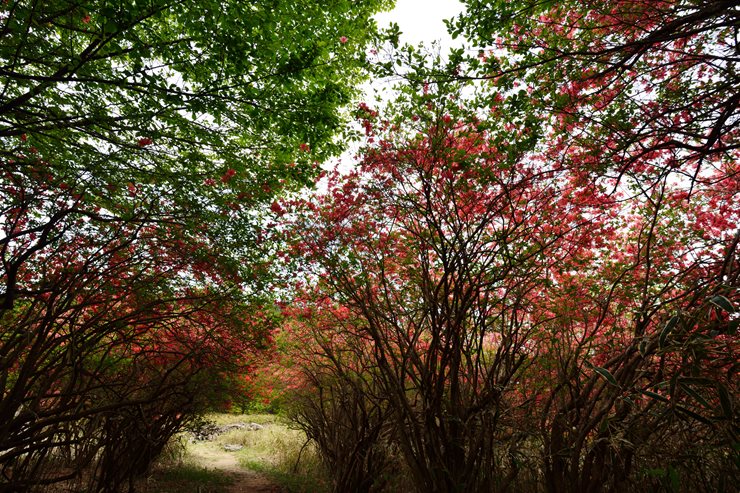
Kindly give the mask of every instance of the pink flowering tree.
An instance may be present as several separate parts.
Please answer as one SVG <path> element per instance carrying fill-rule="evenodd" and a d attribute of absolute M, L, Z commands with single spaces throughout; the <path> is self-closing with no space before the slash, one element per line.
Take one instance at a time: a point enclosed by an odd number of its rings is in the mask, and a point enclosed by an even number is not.
<path fill-rule="evenodd" d="M 554 314 L 562 313 L 550 342 L 556 343 L 556 392 L 547 399 L 548 412 L 562 410 L 540 421 L 545 437 L 548 488 L 552 491 L 626 489 L 630 475 L 643 475 L 654 488 L 677 488 L 680 483 L 693 490 L 715 491 L 729 488 L 726 477 L 736 475 L 737 386 L 733 380 L 737 326 L 738 164 L 737 25 L 737 6 L 731 2 L 635 1 L 592 2 L 465 2 L 469 10 L 449 24 L 454 35 L 464 35 L 479 48 L 476 58 L 456 57 L 469 76 L 486 81 L 481 101 L 509 124 L 500 131 L 502 145 L 525 150 L 569 170 L 581 187 L 594 187 L 620 203 L 622 219 L 614 221 L 608 250 L 590 252 L 576 267 L 563 265 L 551 295 L 565 289 L 553 302 Z"/>
<path fill-rule="evenodd" d="M 302 256 L 319 292 L 343 307 L 333 318 L 342 326 L 340 347 L 365 347 L 361 361 L 370 360 L 372 369 L 358 372 L 380 389 L 365 398 L 382 395 L 391 413 L 392 441 L 397 445 L 419 491 L 491 491 L 509 488 L 518 472 L 515 458 L 500 447 L 501 442 L 516 448 L 518 418 L 529 404 L 517 391 L 518 381 L 530 372 L 540 353 L 534 341 L 548 321 L 531 301 L 549 285 L 552 270 L 587 248 L 606 246 L 602 231 L 610 207 L 598 201 L 571 202 L 560 198 L 561 187 L 569 187 L 568 177 L 533 160 L 513 161 L 494 146 L 489 132 L 478 130 L 474 117 L 462 115 L 453 93 L 426 88 L 423 105 L 409 104 L 402 116 L 416 116 L 409 125 L 381 121 L 377 112 L 363 104 L 358 112 L 370 141 L 357 170 L 346 174 L 330 173 L 327 193 L 303 206 L 295 223 L 293 253 Z M 323 348 L 324 359 L 334 353 Z"/>
<path fill-rule="evenodd" d="M 623 176 L 610 176 L 595 155 L 588 161 L 579 146 L 566 139 L 543 140 L 518 124 L 509 94 L 499 97 L 484 116 L 454 84 L 416 83 L 412 79 L 386 117 L 364 104 L 356 112 L 368 139 L 356 170 L 328 173 L 328 190 L 314 199 L 279 206 L 281 213 L 288 209 L 294 237 L 286 257 L 299 260 L 313 296 L 302 298 L 313 361 L 331 362 L 334 377 L 351 373 L 374 385 L 363 389 L 364 398 L 391 412 L 383 440 L 388 450 L 397 450 L 418 491 L 505 491 L 511 489 L 593 492 L 669 488 L 680 478 L 688 487 L 706 492 L 729 487 L 726 478 L 735 469 L 733 455 L 736 384 L 733 379 L 737 323 L 737 179 L 726 160 L 683 179 L 656 166 L 658 155 L 646 156 Z M 316 344 L 333 333 L 330 345 Z M 334 357 L 338 354 L 353 354 L 349 361 Z"/>

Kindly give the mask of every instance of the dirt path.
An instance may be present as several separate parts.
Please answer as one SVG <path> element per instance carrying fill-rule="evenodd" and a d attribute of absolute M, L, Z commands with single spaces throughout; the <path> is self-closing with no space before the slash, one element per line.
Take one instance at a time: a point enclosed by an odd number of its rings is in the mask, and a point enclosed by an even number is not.
<path fill-rule="evenodd" d="M 228 489 L 228 493 L 283 493 L 282 489 L 261 474 L 243 468 L 239 465 L 236 457 L 233 453 L 227 452 L 215 446 L 202 446 L 198 447 L 194 447 L 191 451 L 192 456 L 201 464 L 207 468 L 223 472 L 233 478 L 234 482 Z"/>

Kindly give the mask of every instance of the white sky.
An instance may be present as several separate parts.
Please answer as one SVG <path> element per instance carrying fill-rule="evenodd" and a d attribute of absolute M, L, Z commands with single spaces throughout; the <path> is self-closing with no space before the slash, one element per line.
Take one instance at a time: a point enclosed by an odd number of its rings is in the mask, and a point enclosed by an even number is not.
<path fill-rule="evenodd" d="M 462 44 L 460 39 L 452 41 L 442 20 L 454 17 L 464 10 L 464 6 L 457 0 L 396 0 L 396 6 L 393 10 L 374 15 L 379 28 L 387 28 L 391 22 L 397 23 L 401 31 L 400 42 L 415 45 L 423 42 L 428 48 L 432 42 L 438 41 L 441 53 L 445 53 L 452 46 L 458 47 Z M 392 81 L 371 80 L 362 85 L 362 89 L 371 105 L 373 100 L 372 94 L 377 90 L 376 95 L 386 101 L 393 97 Z M 339 158 L 339 166 L 341 170 L 346 171 L 352 167 L 355 161 L 354 157 L 359 147 L 359 143 L 351 143 L 349 147 Z M 318 186 L 318 190 L 324 191 L 326 185 L 323 179 Z M 327 163 L 325 168 L 329 169 L 337 163 Z"/>
<path fill-rule="evenodd" d="M 464 11 L 464 6 L 457 0 L 395 0 L 396 5 L 393 10 L 376 14 L 374 17 L 380 29 L 387 28 L 393 22 L 397 23 L 401 32 L 400 45 L 407 44 L 416 46 L 422 43 L 429 49 L 434 41 L 436 48 L 431 52 L 444 55 L 452 47 L 462 47 L 462 39 L 452 40 L 448 33 L 443 20 L 452 18 Z M 392 86 L 395 81 L 391 79 L 373 79 L 364 84 L 362 90 L 366 95 L 375 94 L 383 100 L 387 101 L 393 98 Z"/>
<path fill-rule="evenodd" d="M 446 30 L 443 19 L 451 18 L 463 11 L 463 6 L 458 0 L 396 0 L 396 6 L 392 11 L 377 14 L 375 18 L 380 28 L 386 27 L 392 22 L 397 23 L 402 32 L 401 41 L 415 45 L 421 42 L 428 44 L 436 40 L 440 40 L 443 53 L 453 43 Z"/>

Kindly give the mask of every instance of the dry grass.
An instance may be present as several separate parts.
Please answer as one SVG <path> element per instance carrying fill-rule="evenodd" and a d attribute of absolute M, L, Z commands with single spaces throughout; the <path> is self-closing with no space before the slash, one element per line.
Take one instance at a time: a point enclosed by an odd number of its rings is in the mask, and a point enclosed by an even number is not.
<path fill-rule="evenodd" d="M 241 423 L 255 423 L 263 425 L 282 422 L 281 418 L 273 414 L 241 414 L 219 413 L 212 413 L 205 416 L 207 420 L 216 424 L 221 425 Z"/>
<path fill-rule="evenodd" d="M 302 431 L 290 428 L 287 422 L 275 416 L 267 415 L 245 415 L 245 422 L 261 424 L 264 428 L 257 430 L 232 430 L 218 437 L 217 442 L 221 444 L 235 444 L 244 446 L 237 454 L 240 465 L 265 474 L 292 493 L 329 491 L 328 481 L 323 467 L 314 448 L 307 443 L 306 436 Z"/>
<path fill-rule="evenodd" d="M 149 478 L 141 483 L 140 490 L 146 493 L 178 493 L 188 491 L 207 493 L 226 493 L 233 482 L 232 478 L 223 472 L 209 467 L 198 458 L 187 452 L 177 462 L 166 464 L 159 464 Z"/>
<path fill-rule="evenodd" d="M 285 421 L 274 415 L 261 414 L 245 415 L 223 414 L 209 414 L 206 419 L 219 425 L 255 423 L 261 425 L 261 430 L 235 429 L 219 435 L 214 441 L 189 443 L 184 435 L 170 447 L 145 489 L 146 493 L 173 493 L 177 491 L 201 491 L 211 493 L 220 493 L 228 488 L 230 481 L 228 475 L 214 470 L 211 457 L 225 445 L 240 445 L 244 448 L 233 454 L 238 466 L 261 473 L 284 488 L 288 493 L 319 493 L 330 490 L 324 469 L 313 447 L 306 445 L 306 437 L 302 431 L 291 429 Z"/>

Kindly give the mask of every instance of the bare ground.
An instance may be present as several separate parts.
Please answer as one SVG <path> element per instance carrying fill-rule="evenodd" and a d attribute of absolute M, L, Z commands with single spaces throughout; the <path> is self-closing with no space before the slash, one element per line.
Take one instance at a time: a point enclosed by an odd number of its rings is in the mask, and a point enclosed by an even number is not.
<path fill-rule="evenodd" d="M 235 482 L 227 488 L 229 493 L 283 493 L 283 489 L 264 476 L 258 473 L 244 468 L 240 466 L 234 453 L 228 452 L 221 449 L 216 446 L 200 446 L 192 448 L 190 452 L 192 456 L 198 463 L 207 468 L 222 472 L 231 477 Z"/>

